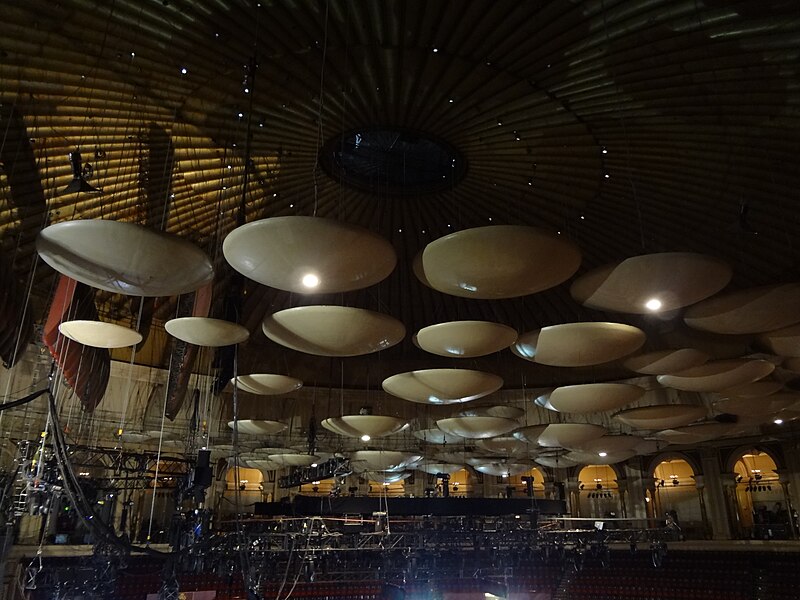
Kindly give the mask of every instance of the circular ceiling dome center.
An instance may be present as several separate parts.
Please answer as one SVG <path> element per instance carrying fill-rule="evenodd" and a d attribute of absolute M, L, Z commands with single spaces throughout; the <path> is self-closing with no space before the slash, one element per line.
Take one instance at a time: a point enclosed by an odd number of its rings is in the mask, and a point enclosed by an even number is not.
<path fill-rule="evenodd" d="M 424 133 L 388 128 L 369 128 L 345 132 L 330 139 L 321 150 L 321 164 L 328 174 L 336 180 L 360 190 L 379 194 L 412 195 L 435 193 L 450 189 L 461 180 L 466 171 L 466 161 L 458 151 L 446 142 Z"/>

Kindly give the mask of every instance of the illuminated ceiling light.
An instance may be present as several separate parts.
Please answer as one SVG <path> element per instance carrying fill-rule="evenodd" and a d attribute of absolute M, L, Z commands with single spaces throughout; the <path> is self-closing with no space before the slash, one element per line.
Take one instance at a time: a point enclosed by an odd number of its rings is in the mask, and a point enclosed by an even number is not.
<path fill-rule="evenodd" d="M 646 302 L 645 305 L 646 308 L 652 311 L 658 311 L 662 306 L 662 302 L 656 298 L 652 298 Z"/>
<path fill-rule="evenodd" d="M 181 71 L 180 71 L 182 75 L 186 75 L 188 72 L 186 68 L 181 68 Z"/>
<path fill-rule="evenodd" d="M 783 424 L 783 420 L 779 418 L 775 418 L 773 422 L 774 424 L 779 425 Z"/>
<path fill-rule="evenodd" d="M 363 434 L 360 439 L 365 442 L 366 442 L 370 441 L 371 437 L 367 434 Z"/>
<path fill-rule="evenodd" d="M 309 466 L 313 468 L 314 468 L 318 467 L 318 463 L 313 463 Z"/>
<path fill-rule="evenodd" d="M 310 288 L 314 288 L 318 286 L 320 282 L 319 277 L 313 273 L 309 273 L 304 275 L 302 279 L 302 283 L 305 287 Z"/>
<path fill-rule="evenodd" d="M 602 451 L 598 453 L 599 458 L 600 457 L 606 457 L 608 452 Z"/>

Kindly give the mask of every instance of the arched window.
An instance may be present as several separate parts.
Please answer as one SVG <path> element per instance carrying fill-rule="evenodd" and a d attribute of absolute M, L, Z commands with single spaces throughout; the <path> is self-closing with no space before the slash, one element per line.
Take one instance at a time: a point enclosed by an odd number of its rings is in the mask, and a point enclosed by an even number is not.
<path fill-rule="evenodd" d="M 792 535 L 789 526 L 789 516 L 783 492 L 779 480 L 776 463 L 768 453 L 755 449 L 743 453 L 734 464 L 734 472 L 736 476 L 736 496 L 740 522 L 745 536 L 758 539 L 781 538 L 788 538 Z"/>

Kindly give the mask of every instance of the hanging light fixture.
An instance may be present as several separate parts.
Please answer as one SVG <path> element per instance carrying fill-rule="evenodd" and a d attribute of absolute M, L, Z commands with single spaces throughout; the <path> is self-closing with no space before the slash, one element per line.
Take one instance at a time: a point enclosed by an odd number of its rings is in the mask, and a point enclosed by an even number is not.
<path fill-rule="evenodd" d="M 84 167 L 79 149 L 77 149 L 68 155 L 72 169 L 73 177 L 72 181 L 62 190 L 61 195 L 83 192 L 86 193 L 102 193 L 102 190 L 93 186 L 86 181 L 86 173 L 92 170 L 91 165 L 88 164 Z"/>

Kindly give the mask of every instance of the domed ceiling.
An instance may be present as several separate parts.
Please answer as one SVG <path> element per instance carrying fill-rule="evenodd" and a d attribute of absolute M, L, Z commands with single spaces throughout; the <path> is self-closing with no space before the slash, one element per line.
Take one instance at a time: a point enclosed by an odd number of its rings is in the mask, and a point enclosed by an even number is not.
<path fill-rule="evenodd" d="M 275 371 L 315 384 L 376 388 L 384 378 L 408 370 L 458 366 L 497 373 L 508 388 L 608 381 L 632 374 L 619 364 L 568 367 L 539 364 L 506 351 L 461 361 L 421 351 L 412 336 L 426 325 L 475 319 L 505 324 L 522 333 L 579 321 L 611 321 L 639 327 L 648 337 L 642 352 L 693 346 L 720 360 L 759 350 L 752 336 L 726 336 L 687 328 L 680 308 L 663 314 L 625 315 L 582 306 L 570 295 L 571 282 L 598 267 L 640 255 L 667 252 L 705 253 L 733 268 L 727 291 L 799 280 L 797 248 L 800 128 L 798 69 L 800 10 L 795 2 L 553 1 L 304 1 L 221 2 L 208 0 L 66 1 L 3 2 L 0 30 L 0 227 L 3 252 L 23 283 L 30 282 L 35 317 L 41 319 L 54 287 L 54 271 L 37 260 L 33 241 L 43 226 L 76 219 L 109 219 L 133 222 L 194 241 L 210 255 L 217 270 L 210 316 L 236 318 L 252 332 L 240 353 L 240 372 Z M 237 225 L 278 216 L 319 216 L 361 226 L 385 238 L 397 253 L 397 266 L 387 279 L 359 291 L 301 295 L 242 280 L 223 260 L 222 242 Z M 576 275 L 545 291 L 513 298 L 473 299 L 440 293 L 419 281 L 413 259 L 433 240 L 468 229 L 496 225 L 531 226 L 576 245 L 582 256 Z M 306 355 L 270 341 L 261 331 L 262 319 L 279 311 L 305 305 L 340 305 L 388 314 L 406 326 L 405 340 L 379 353 L 344 359 Z M 100 317 L 131 323 L 131 303 L 124 296 L 99 292 Z M 64 191 L 75 175 L 68 155 L 79 150 L 78 174 L 101 193 Z M 167 320 L 175 312 L 175 299 L 156 300 L 156 319 Z M 154 352 L 148 360 L 166 366 L 167 355 Z"/>

